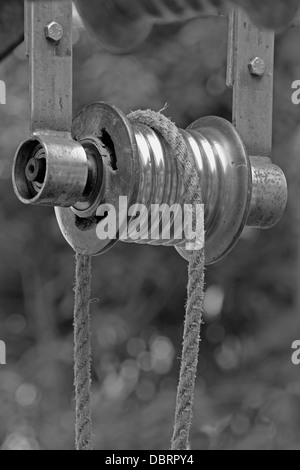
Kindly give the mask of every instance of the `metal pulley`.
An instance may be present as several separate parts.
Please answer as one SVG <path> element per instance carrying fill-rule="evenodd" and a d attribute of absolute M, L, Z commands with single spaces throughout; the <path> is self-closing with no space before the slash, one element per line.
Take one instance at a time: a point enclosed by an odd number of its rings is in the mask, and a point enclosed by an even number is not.
<path fill-rule="evenodd" d="M 174 158 L 166 141 L 152 129 L 142 124 L 132 125 L 119 109 L 104 103 L 95 103 L 81 111 L 74 119 L 72 133 L 76 142 L 73 154 L 58 154 L 59 142 L 49 143 L 49 138 L 34 140 L 21 146 L 16 158 L 14 183 L 17 195 L 24 203 L 61 206 L 55 210 L 61 230 L 66 239 L 76 252 L 92 255 L 103 253 L 113 246 L 117 240 L 100 240 L 97 235 L 97 225 L 101 222 L 97 215 L 97 209 L 102 204 L 112 205 L 117 211 L 120 197 L 127 196 L 128 206 L 143 204 L 150 208 L 152 204 L 178 204 L 183 207 L 186 203 L 183 187 L 183 175 L 179 174 Z M 287 198 L 286 180 L 282 170 L 266 158 L 249 157 L 242 141 L 234 127 L 222 118 L 208 117 L 197 121 L 186 130 L 181 132 L 192 157 L 199 176 L 205 210 L 206 244 L 206 263 L 212 264 L 227 255 L 237 242 L 245 226 L 260 228 L 272 228 L 281 218 L 285 209 Z M 150 233 L 138 243 L 158 244 L 183 248 L 188 241 L 184 236 L 164 240 L 162 234 L 159 240 L 152 241 Z M 141 232 L 149 229 L 148 219 L 141 228 Z M 123 225 L 124 221 L 119 221 L 119 226 Z M 130 238 L 126 241 L 133 242 Z"/>
<path fill-rule="evenodd" d="M 126 197 L 129 205 L 142 204 L 148 208 L 153 204 L 184 207 L 187 202 L 183 186 L 183 176 L 178 169 L 168 142 L 158 133 L 144 124 L 132 124 L 118 108 L 104 103 L 96 103 L 85 108 L 72 120 L 71 106 L 72 64 L 72 2 L 68 0 L 52 3 L 41 0 L 26 0 L 27 45 L 29 50 L 31 78 L 31 138 L 23 143 L 16 154 L 13 172 L 13 181 L 16 194 L 23 203 L 54 206 L 61 231 L 71 246 L 79 253 L 96 255 L 108 250 L 119 240 L 115 239 L 99 239 L 97 231 L 98 225 L 105 222 L 105 216 L 98 213 L 99 207 L 105 204 L 117 209 L 121 197 Z M 272 140 L 274 32 L 256 27 L 242 9 L 230 14 L 227 85 L 233 88 L 233 124 L 218 117 L 203 117 L 186 129 L 180 131 L 199 177 L 205 211 L 206 249 L 206 263 L 211 264 L 225 257 L 239 240 L 244 227 L 271 228 L 282 218 L 287 200 L 287 184 L 283 171 L 271 161 Z M 187 257 L 185 247 L 188 240 L 184 231 L 178 235 L 174 222 L 171 218 L 170 238 L 166 239 L 160 229 L 158 239 L 152 240 L 147 217 L 142 220 L 141 231 L 145 236 L 138 240 L 130 236 L 126 241 L 176 247 L 182 256 Z M 122 211 L 118 224 L 119 228 L 133 217 Z"/>
<path fill-rule="evenodd" d="M 273 29 L 280 29 L 288 26 L 300 6 L 300 0 L 176 0 L 75 0 L 77 8 L 86 27 L 94 33 L 102 46 L 111 52 L 122 53 L 128 52 L 142 43 L 149 35 L 154 25 L 164 25 L 176 22 L 189 20 L 199 17 L 227 15 L 232 7 L 236 5 L 243 8 L 256 24 Z"/>

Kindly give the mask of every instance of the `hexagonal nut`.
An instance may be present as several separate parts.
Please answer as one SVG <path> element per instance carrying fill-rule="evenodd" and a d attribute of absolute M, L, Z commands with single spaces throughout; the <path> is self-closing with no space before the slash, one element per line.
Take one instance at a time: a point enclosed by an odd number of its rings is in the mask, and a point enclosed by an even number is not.
<path fill-rule="evenodd" d="M 266 69 L 266 65 L 264 60 L 259 57 L 255 57 L 249 64 L 249 70 L 252 76 L 262 77 L 265 73 Z"/>
<path fill-rule="evenodd" d="M 63 35 L 63 27 L 58 23 L 54 21 L 53 21 L 45 27 L 45 34 L 47 39 L 54 42 L 58 42 L 62 39 Z"/>

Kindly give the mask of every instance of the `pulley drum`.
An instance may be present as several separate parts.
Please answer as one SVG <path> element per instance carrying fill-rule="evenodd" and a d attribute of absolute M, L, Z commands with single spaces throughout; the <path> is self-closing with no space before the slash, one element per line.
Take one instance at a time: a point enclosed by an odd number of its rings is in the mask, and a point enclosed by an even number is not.
<path fill-rule="evenodd" d="M 14 165 L 14 187 L 19 199 L 26 204 L 56 205 L 56 215 L 63 235 L 76 252 L 88 255 L 96 255 L 106 252 L 117 242 L 119 235 L 114 239 L 100 240 L 97 235 L 97 208 L 105 203 L 117 209 L 120 197 L 127 197 L 129 207 L 135 204 L 143 204 L 150 208 L 152 204 L 184 207 L 186 195 L 183 190 L 181 174 L 167 142 L 149 127 L 141 124 L 132 124 L 117 107 L 99 102 L 86 107 L 74 118 L 72 131 L 73 139 L 64 152 L 57 153 L 61 147 L 58 142 L 49 142 L 48 136 L 26 142 L 19 148 Z M 245 226 L 260 228 L 272 228 L 282 217 L 287 203 L 287 184 L 283 171 L 268 158 L 249 157 L 240 137 L 231 123 L 219 117 L 206 117 L 198 120 L 187 129 L 180 131 L 197 171 L 205 209 L 206 245 L 206 264 L 212 264 L 225 257 L 237 243 Z M 183 236 L 153 241 L 150 235 L 138 243 L 158 244 L 175 247 L 183 257 L 188 258 L 185 248 L 187 241 Z M 119 222 L 120 232 L 127 219 L 127 211 Z M 146 223 L 141 226 L 142 233 L 150 227 Z"/>

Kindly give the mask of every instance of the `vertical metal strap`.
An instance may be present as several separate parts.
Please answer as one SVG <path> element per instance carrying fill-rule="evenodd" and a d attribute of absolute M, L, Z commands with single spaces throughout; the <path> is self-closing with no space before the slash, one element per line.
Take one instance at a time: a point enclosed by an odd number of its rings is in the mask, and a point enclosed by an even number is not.
<path fill-rule="evenodd" d="M 31 116 L 31 128 L 32 134 L 41 131 L 70 132 L 72 119 L 72 0 L 25 0 L 25 34 L 30 63 Z"/>
<path fill-rule="evenodd" d="M 229 32 L 228 62 L 227 85 L 233 89 L 233 123 L 243 140 L 250 156 L 271 157 L 272 141 L 273 97 L 274 44 L 274 31 L 262 29 L 254 25 L 242 8 L 232 11 L 230 19 Z"/>
<path fill-rule="evenodd" d="M 47 155 L 48 173 L 50 163 L 55 165 L 62 161 L 61 156 L 65 156 L 65 167 L 71 163 L 68 175 L 75 169 L 72 179 L 72 187 L 80 188 L 74 200 L 77 201 L 84 189 L 87 176 L 87 168 L 85 164 L 85 152 L 71 140 L 72 112 L 72 0 L 25 0 L 25 35 L 30 64 L 31 127 L 32 134 L 42 136 L 43 144 L 48 138 Z M 81 450 L 90 450 L 92 435 L 91 412 L 91 364 L 90 319 L 91 258 L 77 255 L 74 321 L 75 350 L 74 354 L 75 364 L 76 420 L 76 449 Z M 70 196 L 70 189 L 66 185 L 64 180 L 62 187 L 58 192 L 60 196 Z M 61 166 L 51 177 L 56 182 L 56 178 L 61 177 Z M 77 161 L 80 156 L 81 165 L 76 172 Z M 50 187 L 51 198 L 54 192 Z M 44 181 L 42 191 L 46 185 Z"/>

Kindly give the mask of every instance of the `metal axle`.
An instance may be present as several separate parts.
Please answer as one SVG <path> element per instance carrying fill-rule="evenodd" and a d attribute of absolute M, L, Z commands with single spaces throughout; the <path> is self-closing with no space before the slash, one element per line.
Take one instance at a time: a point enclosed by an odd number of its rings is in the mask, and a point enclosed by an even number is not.
<path fill-rule="evenodd" d="M 99 240 L 95 231 L 99 220 L 95 214 L 100 204 L 110 204 L 117 208 L 120 196 L 127 196 L 129 206 L 139 203 L 151 208 L 151 204 L 178 204 L 183 207 L 187 202 L 183 187 L 183 176 L 179 173 L 169 145 L 158 133 L 143 124 L 132 125 L 119 109 L 103 103 L 96 103 L 83 109 L 74 119 L 72 133 L 75 147 L 73 157 L 50 147 L 46 138 L 24 143 L 17 153 L 14 169 L 14 186 L 19 199 L 28 204 L 41 204 L 61 206 L 56 209 L 58 221 L 63 234 L 71 246 L 78 252 L 94 255 L 103 253 L 113 246 L 117 240 Z M 207 264 L 212 264 L 227 255 L 237 242 L 245 226 L 260 228 L 269 228 L 275 225 L 283 215 L 287 199 L 287 188 L 285 176 L 280 168 L 273 164 L 269 158 L 249 157 L 242 141 L 232 124 L 218 117 L 207 117 L 197 121 L 186 130 L 181 132 L 198 171 L 205 210 L 206 248 Z M 173 237 L 169 240 L 152 241 L 150 237 L 140 243 L 158 244 L 177 247 L 182 255 L 186 257 L 184 246 L 187 240 Z M 140 228 L 146 230 L 148 225 Z"/>

